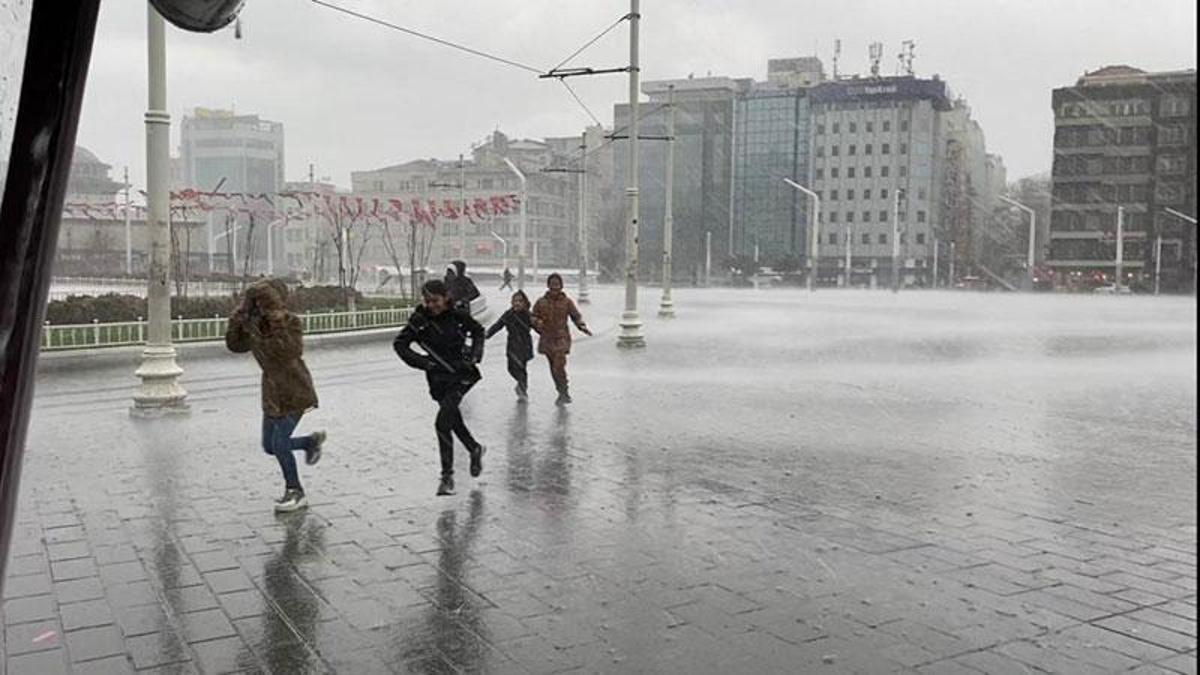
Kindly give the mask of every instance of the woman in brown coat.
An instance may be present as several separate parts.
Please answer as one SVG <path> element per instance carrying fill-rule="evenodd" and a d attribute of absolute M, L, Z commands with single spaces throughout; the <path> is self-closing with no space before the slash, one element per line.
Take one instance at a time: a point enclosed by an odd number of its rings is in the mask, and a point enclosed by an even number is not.
<path fill-rule="evenodd" d="M 288 287 L 278 279 L 264 279 L 256 282 L 247 288 L 240 303 L 229 319 L 225 342 L 229 350 L 238 353 L 251 352 L 262 370 L 262 406 L 263 410 L 262 441 L 264 451 L 275 456 L 281 467 L 285 482 L 285 493 L 275 504 L 275 510 L 280 512 L 295 511 L 308 505 L 300 480 L 293 451 L 305 450 L 307 464 L 314 465 L 319 461 L 326 434 L 322 430 L 307 436 L 292 437 L 292 433 L 304 414 L 319 405 L 310 374 L 302 358 L 303 343 L 300 319 L 286 309 L 285 302 Z"/>
<path fill-rule="evenodd" d="M 563 280 L 559 274 L 555 273 L 547 277 L 548 291 L 536 303 L 532 311 L 533 326 L 539 333 L 538 352 L 547 356 L 552 377 L 558 392 L 557 405 L 564 405 L 572 402 L 568 390 L 568 379 L 566 371 L 566 363 L 572 341 L 568 323 L 568 317 L 583 334 L 592 335 L 575 304 L 563 291 Z"/>

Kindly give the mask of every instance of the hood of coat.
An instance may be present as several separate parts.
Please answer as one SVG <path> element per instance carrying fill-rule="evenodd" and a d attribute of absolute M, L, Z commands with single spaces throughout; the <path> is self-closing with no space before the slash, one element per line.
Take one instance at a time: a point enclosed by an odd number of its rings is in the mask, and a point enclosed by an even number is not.
<path fill-rule="evenodd" d="M 286 301 L 288 293 L 288 289 L 285 283 L 278 279 L 270 278 L 256 281 L 247 288 L 246 294 L 249 301 L 256 306 L 259 312 L 264 315 L 270 315 L 286 310 Z"/>
<path fill-rule="evenodd" d="M 453 261 L 452 265 L 458 277 L 465 277 L 466 265 L 464 261 L 459 260 L 457 261 Z"/>

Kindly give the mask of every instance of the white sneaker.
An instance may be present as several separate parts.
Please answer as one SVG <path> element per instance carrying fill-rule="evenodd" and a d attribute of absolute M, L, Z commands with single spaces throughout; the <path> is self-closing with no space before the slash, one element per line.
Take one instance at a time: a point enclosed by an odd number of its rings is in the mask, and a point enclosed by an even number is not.
<path fill-rule="evenodd" d="M 291 489 L 287 489 L 281 498 L 274 503 L 274 508 L 275 512 L 282 513 L 293 512 L 308 506 L 305 494 L 301 490 Z"/>

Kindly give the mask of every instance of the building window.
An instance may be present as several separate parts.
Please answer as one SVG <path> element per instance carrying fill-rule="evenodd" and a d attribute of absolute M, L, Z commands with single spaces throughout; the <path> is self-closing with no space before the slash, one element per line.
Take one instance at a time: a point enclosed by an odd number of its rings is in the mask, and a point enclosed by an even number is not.
<path fill-rule="evenodd" d="M 849 123 L 849 132 L 852 133 L 856 133 L 857 129 L 856 121 L 855 123 L 853 121 Z"/>
<path fill-rule="evenodd" d="M 1159 127 L 1158 132 L 1158 144 L 1167 146 L 1182 145 L 1186 142 L 1186 129 L 1182 126 L 1173 125 Z"/>
<path fill-rule="evenodd" d="M 853 201 L 855 198 L 855 193 L 854 189 L 849 189 L 847 190 L 846 199 L 849 201 Z"/>
<path fill-rule="evenodd" d="M 1179 174 L 1184 172 L 1186 168 L 1186 160 L 1184 156 L 1173 156 L 1166 155 L 1158 157 L 1157 163 L 1157 172 L 1161 174 Z"/>
<path fill-rule="evenodd" d="M 840 123 L 836 122 L 835 121 L 832 125 L 832 133 L 836 134 L 840 132 Z"/>
<path fill-rule="evenodd" d="M 1156 200 L 1163 203 L 1177 203 L 1182 201 L 1183 190 L 1181 184 L 1158 182 L 1156 188 Z"/>
<path fill-rule="evenodd" d="M 900 120 L 900 131 L 905 132 L 909 131 L 909 120 Z"/>
<path fill-rule="evenodd" d="M 854 212 L 848 211 L 845 215 L 845 223 L 854 223 Z"/>
<path fill-rule="evenodd" d="M 878 213 L 879 218 L 879 222 L 885 223 L 888 222 L 888 210 L 880 210 Z"/>
<path fill-rule="evenodd" d="M 855 178 L 855 167 L 848 167 L 847 170 L 847 178 Z"/>
<path fill-rule="evenodd" d="M 885 165 L 881 167 L 880 174 L 881 177 L 888 177 L 890 173 L 890 167 Z"/>
<path fill-rule="evenodd" d="M 890 143 L 883 143 L 881 146 L 881 155 L 890 155 Z"/>
<path fill-rule="evenodd" d="M 1160 106 L 1160 115 L 1168 117 L 1179 116 L 1184 116 L 1188 114 L 1190 110 L 1190 102 L 1187 98 L 1179 97 L 1166 97 L 1162 99 Z"/>
<path fill-rule="evenodd" d="M 918 200 L 922 200 L 922 201 L 926 199 L 926 192 L 925 188 L 921 187 L 923 188 L 918 188 Z"/>
<path fill-rule="evenodd" d="M 877 240 L 879 244 L 887 244 L 888 238 L 886 233 L 880 233 Z"/>
<path fill-rule="evenodd" d="M 863 194 L 863 199 L 865 200 L 869 200 L 871 199 L 872 191 L 869 189 L 864 189 Z"/>
<path fill-rule="evenodd" d="M 908 154 L 908 145 L 905 143 L 899 143 L 899 154 L 903 155 Z"/>
<path fill-rule="evenodd" d="M 817 125 L 817 134 L 820 135 L 824 135 L 825 133 L 825 126 L 823 123 Z"/>
<path fill-rule="evenodd" d="M 861 236 L 861 243 L 864 245 L 869 245 L 871 242 L 870 233 L 863 233 Z"/>
<path fill-rule="evenodd" d="M 839 178 L 840 174 L 840 169 L 837 167 L 830 167 L 830 177 L 833 179 Z"/>
<path fill-rule="evenodd" d="M 839 156 L 840 152 L 839 153 L 840 146 L 836 145 L 832 145 L 830 151 L 832 156 Z"/>
<path fill-rule="evenodd" d="M 887 188 L 882 188 L 880 192 L 880 198 L 884 200 L 888 199 L 889 192 Z"/>
<path fill-rule="evenodd" d="M 916 243 L 919 245 L 924 245 L 926 242 L 926 238 L 925 233 L 916 233 Z"/>
<path fill-rule="evenodd" d="M 824 168 L 817 168 L 815 171 L 815 176 L 816 180 L 822 180 L 824 177 Z"/>
<path fill-rule="evenodd" d="M 870 133 L 874 131 L 874 126 L 872 121 L 868 121 L 864 124 L 866 124 L 866 130 L 869 134 Z"/>
<path fill-rule="evenodd" d="M 836 189 L 832 189 L 830 192 L 830 201 L 837 201 L 839 197 L 839 191 Z"/>
<path fill-rule="evenodd" d="M 829 241 L 828 243 L 834 245 L 838 244 L 838 235 L 835 233 L 830 233 L 828 237 Z"/>
<path fill-rule="evenodd" d="M 851 144 L 848 148 L 848 155 L 851 156 L 855 156 L 856 154 L 857 147 L 855 144 Z"/>
<path fill-rule="evenodd" d="M 818 146 L 816 149 L 816 156 L 819 157 L 824 157 L 825 155 L 825 147 L 823 146 Z"/>
<path fill-rule="evenodd" d="M 870 166 L 866 166 L 868 167 L 864 167 L 864 177 L 869 178 L 873 177 L 872 176 L 872 167 Z"/>
<path fill-rule="evenodd" d="M 906 165 L 902 165 L 900 166 L 899 167 L 899 177 L 903 177 L 907 176 L 907 167 Z"/>
<path fill-rule="evenodd" d="M 882 123 L 882 131 L 885 132 L 890 132 L 891 126 L 890 121 L 885 119 Z"/>
<path fill-rule="evenodd" d="M 867 223 L 871 222 L 871 211 L 862 211 L 862 222 Z"/>
<path fill-rule="evenodd" d="M 838 223 L 838 212 L 832 210 L 829 214 L 829 219 L 830 223 Z"/>
<path fill-rule="evenodd" d="M 867 155 L 872 155 L 873 153 L 873 145 L 871 144 L 865 144 L 864 149 L 864 154 Z"/>
<path fill-rule="evenodd" d="M 923 210 L 917 210 L 917 223 L 924 223 L 926 220 L 926 212 Z"/>

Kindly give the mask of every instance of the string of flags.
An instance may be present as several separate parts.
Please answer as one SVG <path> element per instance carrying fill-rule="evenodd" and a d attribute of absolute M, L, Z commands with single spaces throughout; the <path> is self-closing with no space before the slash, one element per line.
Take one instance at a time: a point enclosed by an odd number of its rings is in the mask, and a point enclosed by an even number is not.
<path fill-rule="evenodd" d="M 354 222 L 385 221 L 435 228 L 441 220 L 456 221 L 462 219 L 477 223 L 496 216 L 510 216 L 519 212 L 520 200 L 517 194 L 498 194 L 471 197 L 464 201 L 421 197 L 390 198 L 294 191 L 275 193 L 218 193 L 185 189 L 171 193 L 170 213 L 173 219 L 189 220 L 209 212 L 217 211 L 234 214 L 305 219 L 316 217 Z M 64 217 L 97 220 L 120 220 L 125 218 L 126 205 L 118 203 L 105 204 L 82 202 L 69 202 L 64 205 Z M 129 205 L 130 217 L 140 219 L 146 216 L 146 205 Z"/>

